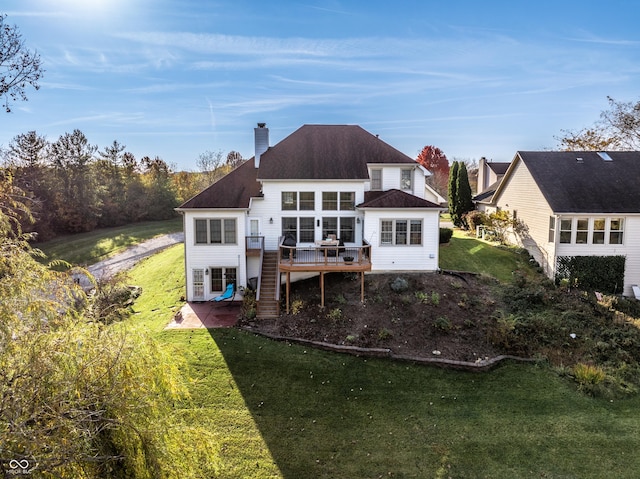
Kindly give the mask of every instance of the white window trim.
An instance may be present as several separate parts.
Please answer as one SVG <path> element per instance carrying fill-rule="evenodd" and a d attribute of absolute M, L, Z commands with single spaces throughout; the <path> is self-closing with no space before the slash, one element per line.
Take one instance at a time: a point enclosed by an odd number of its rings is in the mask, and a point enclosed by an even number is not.
<path fill-rule="evenodd" d="M 238 222 L 237 218 L 221 217 L 211 217 L 207 218 L 194 218 L 193 222 L 194 234 L 193 238 L 195 246 L 213 246 L 236 245 L 238 244 Z M 210 229 L 211 220 L 220 220 L 222 228 L 221 231 L 222 234 L 221 243 L 212 243 L 211 240 L 211 227 Z M 235 238 L 233 242 L 225 242 L 225 227 L 224 229 L 225 221 L 232 220 L 235 225 L 234 232 L 235 230 Z M 206 225 L 206 242 L 197 242 L 197 221 L 204 221 Z"/>
<path fill-rule="evenodd" d="M 380 227 L 380 239 L 379 246 L 384 247 L 422 247 L 424 244 L 424 220 L 421 218 L 381 218 L 379 223 Z M 407 235 L 405 244 L 396 244 L 396 221 L 407 221 L 407 228 L 406 233 Z M 392 239 L 391 243 L 384 243 L 382 240 L 382 223 L 389 220 L 392 224 Z M 411 221 L 416 222 L 420 222 L 420 242 L 412 244 L 411 241 Z"/>

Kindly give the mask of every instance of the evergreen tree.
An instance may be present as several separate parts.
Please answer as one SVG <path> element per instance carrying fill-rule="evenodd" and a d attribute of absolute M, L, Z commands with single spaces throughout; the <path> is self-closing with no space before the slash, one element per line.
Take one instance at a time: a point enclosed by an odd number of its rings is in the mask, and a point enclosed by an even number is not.
<path fill-rule="evenodd" d="M 459 167 L 459 161 L 454 161 L 451 166 L 449 173 L 448 192 L 448 200 L 449 210 L 451 217 L 452 221 L 457 225 L 456 207 L 457 191 L 457 179 Z"/>
<path fill-rule="evenodd" d="M 457 211 L 461 224 L 465 221 L 462 220 L 463 215 L 474 209 L 472 198 L 472 194 L 467 171 L 464 161 L 459 163 L 458 173 L 456 181 L 457 207 Z"/>

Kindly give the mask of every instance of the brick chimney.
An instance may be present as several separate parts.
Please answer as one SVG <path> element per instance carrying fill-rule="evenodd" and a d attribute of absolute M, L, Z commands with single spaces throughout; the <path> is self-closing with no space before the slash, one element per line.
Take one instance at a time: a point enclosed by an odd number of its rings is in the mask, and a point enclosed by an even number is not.
<path fill-rule="evenodd" d="M 260 162 L 260 155 L 267 151 L 269 147 L 269 131 L 265 123 L 258 123 L 256 128 L 254 129 L 255 139 L 255 153 L 254 162 L 255 168 L 259 168 Z"/>

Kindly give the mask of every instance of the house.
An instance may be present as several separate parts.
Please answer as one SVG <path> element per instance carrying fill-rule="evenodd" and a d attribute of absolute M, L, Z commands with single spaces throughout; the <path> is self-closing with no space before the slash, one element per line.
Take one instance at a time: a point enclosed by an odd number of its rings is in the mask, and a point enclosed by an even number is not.
<path fill-rule="evenodd" d="M 632 286 L 640 284 L 640 152 L 633 151 L 600 152 L 590 151 L 519 151 L 515 156 L 494 193 L 484 201 L 486 206 L 499 210 L 506 210 L 526 225 L 527 231 L 512 239 L 527 249 L 551 278 L 555 276 L 558 258 L 576 256 L 625 256 L 625 273 L 623 294 L 632 295 Z"/>
<path fill-rule="evenodd" d="M 269 147 L 269 129 L 261 122 L 255 130 L 255 156 L 177 208 L 184 218 L 185 244 L 186 294 L 187 301 L 207 301 L 220 294 L 231 281 L 238 286 L 251 286 L 257 290 L 258 317 L 277 315 L 282 278 L 286 278 L 286 292 L 288 296 L 290 282 L 309 275 L 319 275 L 322 289 L 325 272 L 338 271 L 359 273 L 364 296 L 364 272 L 403 271 L 435 271 L 438 267 L 439 215 L 442 207 L 425 199 L 425 178 L 430 173 L 412 159 L 356 125 L 304 125 L 275 145 Z"/>
<path fill-rule="evenodd" d="M 482 157 L 478 164 L 477 190 L 476 195 L 473 199 L 477 210 L 489 213 L 496 211 L 491 209 L 490 202 L 488 202 L 495 192 L 510 164 L 509 162 L 494 162 Z"/>

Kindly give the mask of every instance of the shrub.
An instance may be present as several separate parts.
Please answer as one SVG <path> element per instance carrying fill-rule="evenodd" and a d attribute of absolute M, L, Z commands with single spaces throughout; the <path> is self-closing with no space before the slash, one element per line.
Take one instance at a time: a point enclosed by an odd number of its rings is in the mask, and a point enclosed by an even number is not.
<path fill-rule="evenodd" d="M 579 389 L 591 394 L 596 393 L 598 389 L 594 387 L 602 383 L 606 377 L 605 371 L 600 367 L 595 365 L 579 363 L 573 367 L 573 374 L 579 385 Z"/>
<path fill-rule="evenodd" d="M 294 299 L 291 304 L 291 312 L 294 316 L 298 314 L 303 310 L 304 306 L 304 301 L 301 299 Z"/>
<path fill-rule="evenodd" d="M 464 218 L 469 228 L 472 232 L 476 231 L 477 226 L 483 225 L 487 225 L 489 222 L 489 218 L 483 211 L 474 210 L 465 214 Z"/>
<path fill-rule="evenodd" d="M 620 293 L 624 281 L 625 263 L 625 256 L 571 256 L 559 257 L 557 263 L 556 283 L 559 284 L 563 279 L 567 279 L 570 284 L 582 289 L 593 290 L 597 290 L 606 293 L 613 294 Z"/>
<path fill-rule="evenodd" d="M 390 330 L 386 328 L 382 328 L 378 333 L 378 338 L 379 340 L 383 340 L 390 339 L 392 336 L 393 338 L 393 332 Z"/>
<path fill-rule="evenodd" d="M 408 281 L 404 278 L 400 277 L 397 277 L 391 282 L 390 287 L 393 291 L 397 293 L 401 293 L 406 291 L 409 289 L 409 285 Z"/>
<path fill-rule="evenodd" d="M 242 290 L 242 301 L 241 312 L 242 316 L 246 319 L 251 320 L 255 318 L 257 314 L 257 310 L 256 291 L 250 288 L 246 288 Z"/>
<path fill-rule="evenodd" d="M 328 314 L 329 319 L 335 322 L 335 321 L 339 321 L 342 317 L 342 310 L 338 308 L 333 308 L 335 309 L 330 310 Z"/>
<path fill-rule="evenodd" d="M 440 228 L 439 231 L 439 244 L 444 244 L 449 243 L 450 240 L 453 234 L 453 229 L 449 228 Z"/>
<path fill-rule="evenodd" d="M 431 302 L 436 306 L 438 306 L 440 302 L 440 296 L 438 292 L 434 291 L 431 294 Z"/>
<path fill-rule="evenodd" d="M 127 285 L 122 282 L 117 277 L 112 279 L 104 281 L 98 281 L 95 289 L 89 297 L 89 306 L 87 310 L 87 317 L 93 320 L 107 324 L 126 319 L 131 313 L 131 307 L 134 301 L 142 293 L 141 288 Z"/>
<path fill-rule="evenodd" d="M 439 317 L 433 321 L 433 325 L 435 329 L 445 332 L 450 331 L 453 327 L 453 326 L 451 322 L 447 317 L 443 316 Z"/>
<path fill-rule="evenodd" d="M 345 296 L 341 293 L 337 295 L 335 299 L 336 303 L 343 305 L 347 303 L 347 298 L 346 300 Z"/>

